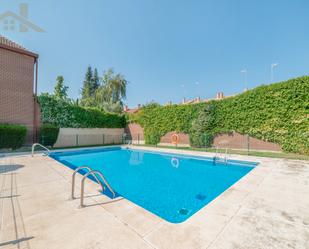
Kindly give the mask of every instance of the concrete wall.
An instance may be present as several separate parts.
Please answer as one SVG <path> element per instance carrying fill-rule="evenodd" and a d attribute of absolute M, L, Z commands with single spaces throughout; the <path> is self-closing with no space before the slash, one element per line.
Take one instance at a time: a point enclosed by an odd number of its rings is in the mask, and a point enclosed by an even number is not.
<path fill-rule="evenodd" d="M 122 142 L 124 130 L 123 128 L 60 128 L 59 135 L 54 147 L 59 147 L 82 146 L 93 145 L 114 144 L 112 143 L 118 144 Z"/>
<path fill-rule="evenodd" d="M 33 57 L 10 51 L 0 47 L 0 119 L 0 123 L 22 124 L 27 127 L 27 131 L 26 143 L 33 143 L 34 125 L 35 121 L 34 118 L 34 114 L 36 103 L 33 92 L 34 72 L 34 66 L 35 60 Z"/>

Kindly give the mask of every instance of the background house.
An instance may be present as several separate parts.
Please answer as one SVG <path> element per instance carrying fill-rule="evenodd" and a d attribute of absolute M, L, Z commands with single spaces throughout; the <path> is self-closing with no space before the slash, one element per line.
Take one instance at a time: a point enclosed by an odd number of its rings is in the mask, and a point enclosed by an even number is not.
<path fill-rule="evenodd" d="M 7 38 L 0 35 L 0 123 L 22 124 L 27 127 L 27 132 L 26 143 L 29 144 L 37 140 L 38 127 L 40 122 L 39 113 L 39 107 L 36 100 L 37 86 L 38 58 L 38 54 L 31 52 Z"/>

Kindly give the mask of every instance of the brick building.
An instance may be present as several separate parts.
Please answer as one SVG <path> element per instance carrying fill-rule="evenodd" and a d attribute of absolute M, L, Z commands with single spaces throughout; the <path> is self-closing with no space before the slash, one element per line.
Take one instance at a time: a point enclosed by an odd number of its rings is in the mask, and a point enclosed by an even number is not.
<path fill-rule="evenodd" d="M 37 140 L 37 132 L 40 120 L 39 115 L 39 107 L 36 99 L 37 87 L 38 55 L 28 50 L 6 38 L 0 35 L 0 123 L 21 124 L 27 126 L 27 132 L 26 143 L 29 144 Z"/>

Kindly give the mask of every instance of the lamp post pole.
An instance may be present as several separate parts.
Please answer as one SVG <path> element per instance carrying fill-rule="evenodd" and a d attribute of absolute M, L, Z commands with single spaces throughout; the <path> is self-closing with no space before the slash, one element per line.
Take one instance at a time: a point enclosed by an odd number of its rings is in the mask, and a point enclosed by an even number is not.
<path fill-rule="evenodd" d="M 241 69 L 241 73 L 245 74 L 244 75 L 244 79 L 245 87 L 244 91 L 247 91 L 248 90 L 247 75 L 247 69 L 243 69 L 242 71 Z"/>
<path fill-rule="evenodd" d="M 185 96 L 185 84 L 181 84 L 181 86 L 183 93 L 183 98 L 182 102 L 184 105 L 186 101 Z"/>
<path fill-rule="evenodd" d="M 199 84 L 201 84 L 197 81 L 195 82 L 197 94 L 196 98 L 197 96 L 198 98 L 200 94 L 199 89 Z"/>
<path fill-rule="evenodd" d="M 280 64 L 276 63 L 272 63 L 271 66 L 271 84 L 273 82 L 274 78 L 274 68 L 278 66 Z"/>

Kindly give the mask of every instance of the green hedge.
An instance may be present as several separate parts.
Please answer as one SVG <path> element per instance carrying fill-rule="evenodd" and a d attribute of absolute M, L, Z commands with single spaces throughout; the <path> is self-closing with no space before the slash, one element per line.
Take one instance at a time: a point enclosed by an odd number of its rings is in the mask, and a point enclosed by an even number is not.
<path fill-rule="evenodd" d="M 95 109 L 88 108 L 84 108 L 80 106 L 72 104 L 67 101 L 63 100 L 57 100 L 51 96 L 45 94 L 38 97 L 39 101 L 41 110 L 41 122 L 46 123 L 52 124 L 58 127 L 65 128 L 121 128 L 125 127 L 126 122 L 125 117 L 121 115 L 103 112 L 99 110 Z"/>
<path fill-rule="evenodd" d="M 208 105 L 204 108 L 205 109 L 200 111 L 198 116 L 197 118 L 193 120 L 192 125 L 190 131 L 190 143 L 192 147 L 211 147 L 212 145 L 214 136 L 213 132 L 213 128 L 214 126 L 216 109 L 214 105 Z"/>
<path fill-rule="evenodd" d="M 284 151 L 305 154 L 309 154 L 309 76 L 305 76 L 286 81 L 265 86 L 261 86 L 233 97 L 218 101 L 211 101 L 207 103 L 194 104 L 190 105 L 152 106 L 146 107 L 136 114 L 130 115 L 128 119 L 132 122 L 136 122 L 140 124 L 144 127 L 146 143 L 152 144 L 158 141 L 150 138 L 161 136 L 170 131 L 175 131 L 189 133 L 192 123 L 206 106 L 211 105 L 215 107 L 213 126 L 209 131 L 214 135 L 234 131 L 264 140 L 277 143 L 282 146 Z"/>
<path fill-rule="evenodd" d="M 145 140 L 147 144 L 157 144 L 159 141 L 161 136 L 165 135 L 167 132 L 174 131 L 188 133 L 190 132 L 191 125 L 192 121 L 198 116 L 199 112 L 205 105 L 199 104 L 194 105 L 178 105 L 166 106 L 150 105 L 146 106 L 140 110 L 137 114 L 132 114 L 128 116 L 128 122 L 137 122 L 144 128 L 144 132 Z"/>
<path fill-rule="evenodd" d="M 2 124 L 0 124 L 0 149 L 3 148 L 8 148 L 15 149 L 20 148 L 23 144 L 24 143 L 27 131 L 26 127 L 22 125 Z"/>
<path fill-rule="evenodd" d="M 44 145 L 45 146 L 53 146 L 55 143 L 58 137 L 59 131 L 59 127 L 56 126 L 51 124 L 42 124 L 40 128 L 40 143 Z"/>

